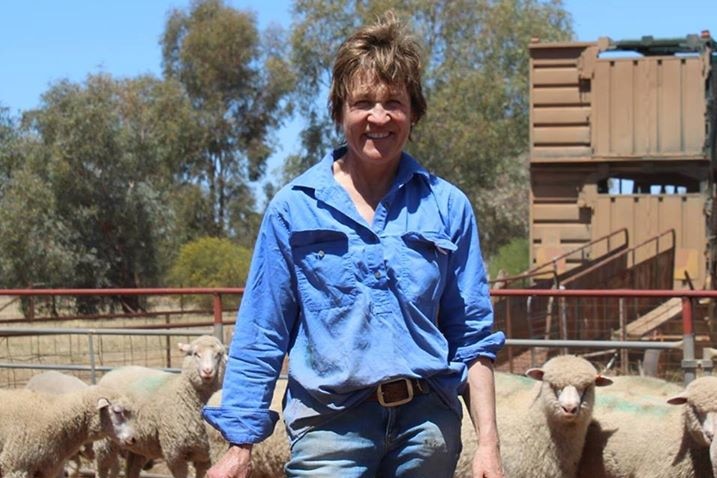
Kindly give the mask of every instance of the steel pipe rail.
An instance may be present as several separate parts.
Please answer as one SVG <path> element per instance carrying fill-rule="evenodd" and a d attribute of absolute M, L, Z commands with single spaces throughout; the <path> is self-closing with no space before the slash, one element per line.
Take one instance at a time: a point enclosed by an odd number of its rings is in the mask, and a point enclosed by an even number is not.
<path fill-rule="evenodd" d="M 682 341 L 665 342 L 651 341 L 615 341 L 593 340 L 575 340 L 541 339 L 506 339 L 506 345 L 558 348 L 561 347 L 570 347 L 604 349 L 651 349 L 670 350 L 682 348 Z"/>

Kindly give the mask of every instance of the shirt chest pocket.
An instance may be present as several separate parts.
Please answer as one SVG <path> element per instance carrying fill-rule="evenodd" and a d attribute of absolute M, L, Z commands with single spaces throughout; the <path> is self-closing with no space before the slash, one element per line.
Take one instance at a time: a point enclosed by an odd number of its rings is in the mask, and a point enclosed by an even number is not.
<path fill-rule="evenodd" d="M 308 308 L 317 311 L 344 306 L 350 304 L 357 292 L 356 285 L 356 280 L 350 257 L 348 236 L 341 231 L 329 230 L 307 230 L 293 232 L 290 237 L 290 244 L 297 275 L 297 283 L 303 304 Z"/>
<path fill-rule="evenodd" d="M 435 302 L 440 298 L 445 281 L 450 255 L 458 248 L 444 233 L 436 232 L 408 232 L 401 236 L 404 249 L 398 256 L 398 266 L 399 286 L 410 300 L 416 303 Z"/>

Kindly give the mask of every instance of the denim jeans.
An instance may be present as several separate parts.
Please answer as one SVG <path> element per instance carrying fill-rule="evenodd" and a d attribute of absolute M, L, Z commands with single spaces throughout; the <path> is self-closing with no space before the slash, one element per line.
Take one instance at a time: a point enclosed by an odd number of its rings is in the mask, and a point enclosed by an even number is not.
<path fill-rule="evenodd" d="M 325 420 L 321 420 L 307 432 L 294 440 L 291 450 L 291 458 L 286 467 L 287 477 L 336 478 L 452 478 L 462 446 L 460 436 L 461 417 L 443 403 L 436 393 L 432 392 L 424 395 L 416 395 L 411 402 L 397 407 L 385 408 L 376 401 L 369 400 L 351 409 Z"/>

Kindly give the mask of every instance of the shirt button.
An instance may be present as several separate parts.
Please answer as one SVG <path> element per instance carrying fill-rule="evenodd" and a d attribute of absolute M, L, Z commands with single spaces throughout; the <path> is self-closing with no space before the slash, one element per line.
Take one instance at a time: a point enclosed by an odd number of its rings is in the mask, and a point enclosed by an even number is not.
<path fill-rule="evenodd" d="M 380 279 L 382 275 L 380 271 L 376 271 L 374 275 L 376 279 Z"/>
<path fill-rule="evenodd" d="M 319 258 L 323 258 L 325 254 L 326 253 L 322 250 L 319 250 L 318 252 L 318 256 Z"/>

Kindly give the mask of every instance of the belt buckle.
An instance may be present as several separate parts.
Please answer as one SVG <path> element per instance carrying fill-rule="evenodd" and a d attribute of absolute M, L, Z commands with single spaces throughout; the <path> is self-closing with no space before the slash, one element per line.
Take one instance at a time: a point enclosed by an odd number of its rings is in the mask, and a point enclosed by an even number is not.
<path fill-rule="evenodd" d="M 384 383 L 378 385 L 376 392 L 377 397 L 378 401 L 382 406 L 387 407 L 394 407 L 402 405 L 409 402 L 413 399 L 414 393 L 412 384 L 410 380 L 406 378 L 400 378 L 402 379 L 395 380 L 391 382 L 386 382 L 392 384 L 401 381 L 405 383 L 407 394 L 406 398 L 390 402 L 388 402 L 385 400 L 383 388 Z"/>

